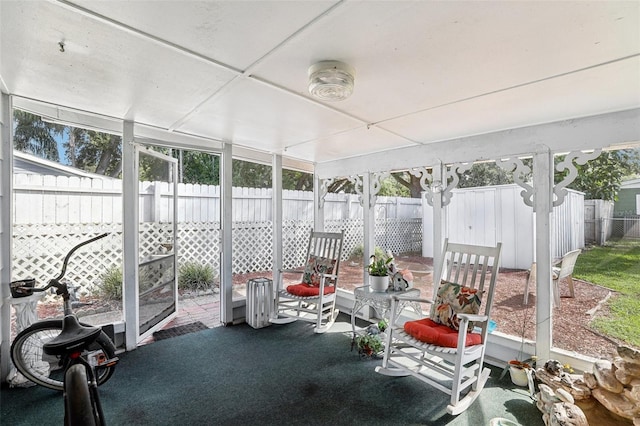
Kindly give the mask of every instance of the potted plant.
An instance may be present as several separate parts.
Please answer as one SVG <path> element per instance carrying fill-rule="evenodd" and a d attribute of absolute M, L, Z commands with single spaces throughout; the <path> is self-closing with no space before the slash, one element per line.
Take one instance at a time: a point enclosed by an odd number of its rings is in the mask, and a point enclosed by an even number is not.
<path fill-rule="evenodd" d="M 373 324 L 368 327 L 363 334 L 357 335 L 354 340 L 358 350 L 358 353 L 363 357 L 374 357 L 384 349 L 384 342 L 385 335 L 383 334 L 387 327 L 387 322 L 383 319 L 376 324 Z"/>
<path fill-rule="evenodd" d="M 391 264 L 393 257 L 382 254 L 380 255 L 375 254 L 370 257 L 370 264 L 366 267 L 369 275 L 369 284 L 372 291 L 382 292 L 387 290 L 389 283 L 389 276 Z"/>
<path fill-rule="evenodd" d="M 515 359 L 508 362 L 508 366 L 511 379 L 514 384 L 518 386 L 528 386 L 528 377 L 530 373 L 535 367 L 536 357 L 534 356 L 523 361 Z"/>
<path fill-rule="evenodd" d="M 529 312 L 529 307 L 527 304 L 526 307 L 523 311 L 523 318 L 520 339 L 520 346 L 517 357 L 509 361 L 503 372 L 501 378 L 505 375 L 508 370 L 513 383 L 518 386 L 529 386 L 529 377 L 533 372 L 537 358 L 536 356 L 529 357 L 523 360 L 525 352 L 525 334 L 528 323 L 530 319 Z"/>

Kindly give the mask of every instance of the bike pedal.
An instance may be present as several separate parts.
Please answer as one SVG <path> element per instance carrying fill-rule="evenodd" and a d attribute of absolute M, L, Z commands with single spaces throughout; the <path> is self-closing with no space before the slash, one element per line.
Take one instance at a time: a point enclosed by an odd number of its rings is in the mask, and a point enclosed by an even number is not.
<path fill-rule="evenodd" d="M 111 367 L 115 365 L 116 365 L 119 360 L 119 358 L 117 357 L 115 357 L 108 360 L 107 360 L 99 365 L 101 367 Z"/>

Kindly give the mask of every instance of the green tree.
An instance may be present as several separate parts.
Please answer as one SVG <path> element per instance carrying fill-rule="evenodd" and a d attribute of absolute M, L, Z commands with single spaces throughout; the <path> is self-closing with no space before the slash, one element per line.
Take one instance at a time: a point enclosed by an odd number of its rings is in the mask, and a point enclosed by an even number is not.
<path fill-rule="evenodd" d="M 121 137 L 116 135 L 101 132 L 91 131 L 79 128 L 70 128 L 68 140 L 62 145 L 65 147 L 67 158 L 71 165 L 83 170 L 102 175 L 114 177 L 119 177 L 121 173 L 122 157 L 122 146 Z"/>
<path fill-rule="evenodd" d="M 308 173 L 294 170 L 284 169 L 282 175 L 283 185 L 283 189 L 291 190 L 308 191 L 313 191 L 313 174 Z"/>
<path fill-rule="evenodd" d="M 55 136 L 62 137 L 65 131 L 65 126 L 45 122 L 41 120 L 39 116 L 20 110 L 14 109 L 14 148 L 19 151 L 32 154 L 48 160 L 58 162 L 59 158 L 58 145 Z"/>
<path fill-rule="evenodd" d="M 181 168 L 182 183 L 186 183 L 208 185 L 219 185 L 220 157 L 216 155 L 198 151 L 186 150 L 175 150 L 171 153 L 175 158 L 179 158 L 182 153 Z"/>
<path fill-rule="evenodd" d="M 512 175 L 498 166 L 493 162 L 486 163 L 479 163 L 472 165 L 472 167 L 461 175 L 458 187 L 462 188 L 479 187 L 493 185 L 500 185 L 513 183 Z"/>

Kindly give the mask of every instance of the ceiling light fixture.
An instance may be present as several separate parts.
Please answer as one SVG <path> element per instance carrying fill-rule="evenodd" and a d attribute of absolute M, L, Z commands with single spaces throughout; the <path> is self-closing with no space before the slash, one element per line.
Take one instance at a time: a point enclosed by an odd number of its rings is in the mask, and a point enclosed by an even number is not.
<path fill-rule="evenodd" d="M 309 78 L 308 89 L 311 95 L 323 101 L 339 101 L 347 98 L 353 93 L 355 70 L 347 64 L 337 61 L 321 61 L 311 66 L 308 71 Z"/>

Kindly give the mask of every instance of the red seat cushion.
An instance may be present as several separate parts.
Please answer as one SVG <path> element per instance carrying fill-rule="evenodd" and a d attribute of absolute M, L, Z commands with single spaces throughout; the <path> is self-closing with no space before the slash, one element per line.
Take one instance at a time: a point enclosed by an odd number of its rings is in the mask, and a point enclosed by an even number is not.
<path fill-rule="evenodd" d="M 454 330 L 448 326 L 436 323 L 427 317 L 421 320 L 409 321 L 404 324 L 404 330 L 414 338 L 423 342 L 440 346 L 455 348 L 457 347 L 458 331 Z M 466 333 L 466 346 L 476 345 L 482 343 L 482 338 L 480 334 L 474 333 Z"/>
<path fill-rule="evenodd" d="M 288 293 L 298 296 L 303 297 L 310 297 L 319 295 L 319 287 L 303 283 L 293 285 L 289 285 L 286 289 Z M 335 286 L 325 286 L 324 291 L 324 295 L 335 293 Z"/>

